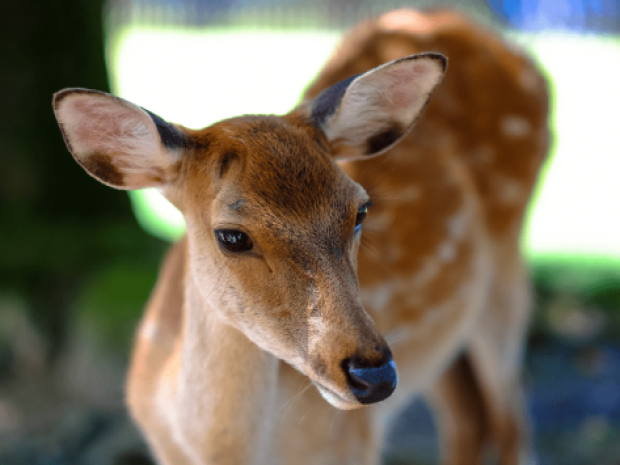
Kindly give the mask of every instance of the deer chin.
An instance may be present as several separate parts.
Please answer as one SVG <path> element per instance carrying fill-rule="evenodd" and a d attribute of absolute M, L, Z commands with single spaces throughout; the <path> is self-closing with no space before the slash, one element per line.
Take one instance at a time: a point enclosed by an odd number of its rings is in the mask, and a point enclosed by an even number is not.
<path fill-rule="evenodd" d="M 328 388 L 313 380 L 312 382 L 317 388 L 322 397 L 330 404 L 336 408 L 340 410 L 352 410 L 361 408 L 364 405 L 357 401 L 353 401 L 345 398 L 339 394 Z"/>

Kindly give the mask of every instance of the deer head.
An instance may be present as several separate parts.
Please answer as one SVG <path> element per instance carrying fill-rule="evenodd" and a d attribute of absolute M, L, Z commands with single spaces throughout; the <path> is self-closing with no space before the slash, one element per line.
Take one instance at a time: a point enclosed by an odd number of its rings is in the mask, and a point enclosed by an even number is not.
<path fill-rule="evenodd" d="M 168 122 L 134 104 L 105 93 L 81 89 L 66 89 L 54 95 L 54 109 L 67 145 L 77 162 L 92 176 L 115 189 L 135 189 L 157 187 L 185 215 L 189 248 L 189 278 L 200 296 L 199 311 L 210 312 L 241 331 L 258 346 L 302 371 L 315 383 L 323 396 L 337 408 L 348 409 L 386 399 L 393 391 L 398 381 L 390 350 L 360 302 L 356 269 L 356 260 L 363 220 L 370 204 L 368 194 L 339 168 L 336 161 L 362 159 L 377 156 L 387 151 L 411 129 L 446 70 L 446 60 L 442 55 L 427 53 L 398 59 L 361 75 L 344 80 L 284 116 L 244 116 L 223 121 L 201 130 L 191 130 Z"/>

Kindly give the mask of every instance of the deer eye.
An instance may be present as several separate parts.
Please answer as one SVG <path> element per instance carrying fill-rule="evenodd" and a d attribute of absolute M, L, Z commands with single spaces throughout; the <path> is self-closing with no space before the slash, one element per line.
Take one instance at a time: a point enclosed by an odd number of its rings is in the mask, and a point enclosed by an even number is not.
<path fill-rule="evenodd" d="M 362 205 L 359 209 L 357 213 L 355 225 L 355 233 L 360 232 L 362 223 L 367 215 L 369 206 L 371 205 L 370 202 L 365 203 L 367 204 Z"/>
<path fill-rule="evenodd" d="M 221 247 L 231 252 L 239 253 L 251 250 L 253 248 L 253 244 L 247 234 L 241 231 L 230 229 L 217 229 L 215 232 L 216 237 Z"/>

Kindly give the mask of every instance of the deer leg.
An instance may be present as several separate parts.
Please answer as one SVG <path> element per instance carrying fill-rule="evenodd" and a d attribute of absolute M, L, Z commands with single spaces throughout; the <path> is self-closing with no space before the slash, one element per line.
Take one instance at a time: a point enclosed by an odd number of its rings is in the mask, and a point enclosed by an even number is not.
<path fill-rule="evenodd" d="M 499 365 L 501 361 L 486 352 L 484 356 L 480 356 L 481 350 L 487 352 L 493 349 L 483 341 L 478 341 L 472 351 L 472 358 L 475 371 L 479 380 L 490 427 L 490 439 L 496 456 L 500 465 L 532 465 L 535 461 L 531 449 L 530 432 L 526 414 L 520 377 L 518 370 L 508 373 L 501 371 Z"/>
<path fill-rule="evenodd" d="M 484 399 L 467 354 L 461 354 L 441 376 L 426 396 L 434 412 L 440 436 L 440 455 L 445 465 L 477 465 L 482 463 L 484 447 L 489 431 Z"/>
<path fill-rule="evenodd" d="M 479 322 L 468 349 L 474 371 L 483 395 L 491 431 L 491 439 L 501 465 L 522 465 L 535 463 L 531 448 L 530 432 L 523 397 L 521 378 L 521 363 L 530 311 L 530 298 L 529 287 L 526 276 L 521 267 L 517 267 L 510 275 L 504 274 L 503 279 L 498 281 L 493 288 L 488 306 Z"/>

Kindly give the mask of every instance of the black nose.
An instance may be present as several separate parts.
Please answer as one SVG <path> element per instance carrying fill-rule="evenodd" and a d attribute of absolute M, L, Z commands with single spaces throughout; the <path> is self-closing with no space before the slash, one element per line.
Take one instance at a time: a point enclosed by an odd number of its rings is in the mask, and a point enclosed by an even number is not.
<path fill-rule="evenodd" d="M 354 356 L 343 361 L 342 366 L 349 386 L 354 395 L 361 404 L 369 404 L 381 401 L 385 399 L 391 395 L 395 389 L 397 384 L 397 375 L 396 368 L 391 356 L 384 356 L 382 360 L 373 362 L 365 361 L 362 357 Z"/>

